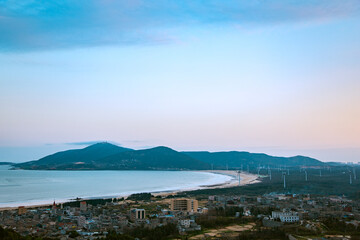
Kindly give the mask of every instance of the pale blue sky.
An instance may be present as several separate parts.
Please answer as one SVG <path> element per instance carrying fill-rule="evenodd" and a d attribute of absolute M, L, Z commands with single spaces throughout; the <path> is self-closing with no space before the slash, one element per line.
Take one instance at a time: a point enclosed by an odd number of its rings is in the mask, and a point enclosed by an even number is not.
<path fill-rule="evenodd" d="M 69 1 L 40 3 L 36 1 L 0 1 L 0 161 L 19 161 L 32 160 L 61 149 L 77 146 L 65 143 L 105 140 L 113 141 L 127 147 L 140 148 L 163 145 L 179 150 L 245 150 L 280 155 L 309 155 L 325 161 L 360 161 L 360 2 L 348 0 L 300 1 L 114 1 Z"/>

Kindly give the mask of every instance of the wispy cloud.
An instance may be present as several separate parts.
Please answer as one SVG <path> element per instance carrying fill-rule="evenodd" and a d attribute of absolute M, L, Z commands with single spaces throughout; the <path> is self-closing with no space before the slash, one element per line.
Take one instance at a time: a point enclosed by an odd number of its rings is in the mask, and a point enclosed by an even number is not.
<path fill-rule="evenodd" d="M 98 0 L 60 1 L 46 1 L 24 0 L 20 1 L 4 0 L 0 2 L 0 51 L 51 49 L 105 45 L 150 44 L 160 44 L 172 42 L 177 38 L 165 30 L 169 28 L 199 25 L 204 24 L 269 24 L 282 22 L 305 21 L 311 21 L 340 18 L 360 14 L 360 2 L 356 0 L 304 0 L 300 1 L 290 0 L 269 1 L 261 0 L 248 1 L 232 0 L 227 1 L 219 0 L 190 0 L 178 1 L 166 0 L 150 1 L 136 0 L 102 1 Z"/>

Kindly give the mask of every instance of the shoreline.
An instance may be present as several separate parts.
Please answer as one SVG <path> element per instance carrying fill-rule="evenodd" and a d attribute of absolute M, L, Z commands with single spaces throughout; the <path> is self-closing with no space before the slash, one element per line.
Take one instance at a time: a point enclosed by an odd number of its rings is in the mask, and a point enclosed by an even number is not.
<path fill-rule="evenodd" d="M 150 192 L 155 196 L 166 196 L 175 194 L 181 192 L 188 191 L 192 191 L 206 189 L 227 188 L 239 186 L 238 181 L 238 175 L 237 171 L 231 170 L 199 170 L 193 172 L 203 172 L 215 174 L 222 175 L 230 176 L 232 178 L 230 180 L 222 183 L 210 185 L 201 185 L 197 187 L 185 189 L 176 190 L 172 191 L 168 191 Z M 259 178 L 257 175 L 249 173 L 243 172 L 241 172 L 240 175 L 241 178 L 240 185 L 241 186 L 252 184 L 260 182 Z"/>
<path fill-rule="evenodd" d="M 200 185 L 196 187 L 176 189 L 172 190 L 155 191 L 149 192 L 154 196 L 162 196 L 164 197 L 186 191 L 194 191 L 196 190 L 207 189 L 226 188 L 238 186 L 238 175 L 237 171 L 227 170 L 200 170 L 191 172 L 195 172 L 208 173 L 218 175 L 225 175 L 231 177 L 231 179 L 222 183 L 213 184 L 209 185 Z M 18 207 L 23 206 L 28 209 L 42 207 L 53 205 L 49 200 L 42 200 L 47 203 L 38 203 L 42 201 L 41 200 L 36 203 L 13 203 L 17 206 L 10 206 L 0 207 L 0 211 L 2 211 L 18 209 Z M 109 196 L 105 196 L 87 197 L 76 199 L 65 199 L 56 201 L 57 204 L 78 201 L 82 201 L 99 199 L 103 199 L 120 198 L 124 197 L 125 198 L 132 194 L 141 193 L 139 192 L 128 194 L 120 194 Z M 242 186 L 255 183 L 260 182 L 258 175 L 242 172 L 240 173 L 241 181 L 240 186 Z"/>

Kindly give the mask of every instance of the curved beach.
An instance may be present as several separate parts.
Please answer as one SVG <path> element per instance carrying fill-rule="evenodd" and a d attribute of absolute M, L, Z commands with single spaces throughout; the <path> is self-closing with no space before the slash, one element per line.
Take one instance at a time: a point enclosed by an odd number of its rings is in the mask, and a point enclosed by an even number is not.
<path fill-rule="evenodd" d="M 133 193 L 150 192 L 155 195 L 172 194 L 181 191 L 186 191 L 209 188 L 229 187 L 238 185 L 237 174 L 235 171 L 77 171 L 33 171 L 15 170 L 9 171 L 2 169 L 0 179 L 0 190 L 9 194 L 0 196 L 0 208 L 4 209 L 10 207 L 48 205 L 54 201 L 59 202 L 67 202 L 79 197 L 84 199 L 125 197 Z M 256 175 L 241 173 L 242 185 L 247 184 L 254 183 L 257 177 Z"/>

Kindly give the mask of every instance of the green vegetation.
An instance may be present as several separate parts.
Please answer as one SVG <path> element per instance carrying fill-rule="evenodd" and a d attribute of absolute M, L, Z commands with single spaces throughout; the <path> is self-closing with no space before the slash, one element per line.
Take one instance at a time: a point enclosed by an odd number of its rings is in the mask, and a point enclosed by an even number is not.
<path fill-rule="evenodd" d="M 326 164 L 312 158 L 302 156 L 288 157 L 275 157 L 260 153 L 238 152 L 234 151 L 228 152 L 217 152 L 213 153 L 207 152 L 178 152 L 167 147 L 158 147 L 142 150 L 135 150 L 121 147 L 108 143 L 98 143 L 82 149 L 70 150 L 56 153 L 37 160 L 19 164 L 14 164 L 15 168 L 30 169 L 69 170 L 192 170 L 223 169 L 227 166 L 233 169 L 239 169 L 243 167 L 247 169 L 254 170 L 260 165 L 273 167 L 284 166 L 293 167 L 304 166 L 325 166 Z"/>
<path fill-rule="evenodd" d="M 71 169 L 89 169 L 93 166 L 93 162 L 102 158 L 126 151 L 132 151 L 132 149 L 124 148 L 108 143 L 103 142 L 95 144 L 82 149 L 69 150 L 55 153 L 56 154 L 49 155 L 36 161 L 32 161 L 19 164 L 16 164 L 15 167 L 26 169 L 58 169 L 62 170 Z"/>
<path fill-rule="evenodd" d="M 113 198 L 107 198 L 105 199 L 96 199 L 78 200 L 76 201 L 63 203 L 64 208 L 65 207 L 67 206 L 74 207 L 80 207 L 80 203 L 83 201 L 86 201 L 87 204 L 91 204 L 91 205 L 95 206 L 99 204 L 100 205 L 106 205 L 104 204 L 109 203 L 113 201 L 115 202 L 124 200 L 122 199 L 124 198 L 119 199 Z"/>
<path fill-rule="evenodd" d="M 107 235 L 106 240 L 128 240 L 136 238 L 144 239 L 149 240 L 157 240 L 168 239 L 172 237 L 176 237 L 179 235 L 178 230 L 175 224 L 166 224 L 168 225 L 155 227 L 154 229 L 150 229 L 142 227 L 138 227 L 131 230 L 126 231 L 124 234 L 116 234 L 116 233 L 112 231 Z"/>
<path fill-rule="evenodd" d="M 51 240 L 48 238 L 41 238 L 37 237 L 27 236 L 26 237 L 22 236 L 14 231 L 13 230 L 5 229 L 0 226 L 0 239 L 3 240 Z M 54 238 L 51 239 L 54 240 Z"/>
<path fill-rule="evenodd" d="M 69 234 L 70 239 L 71 238 L 75 238 L 81 235 L 79 233 L 75 231 L 71 231 Z"/>
<path fill-rule="evenodd" d="M 256 169 L 259 165 L 272 167 L 285 166 L 291 167 L 304 165 L 309 166 L 322 166 L 326 164 L 313 158 L 301 156 L 289 157 L 276 157 L 261 153 L 254 153 L 233 151 L 227 152 L 216 152 L 212 153 L 203 151 L 205 152 L 183 152 L 193 158 L 213 165 L 215 169 L 223 169 L 227 166 L 230 168 L 240 169 L 242 164 L 245 170 L 249 166 L 250 169 Z"/>
<path fill-rule="evenodd" d="M 184 192 L 179 194 L 189 196 L 193 196 L 199 199 L 206 198 L 210 195 L 244 195 L 255 196 L 272 193 L 310 194 L 321 195 L 344 195 L 352 199 L 360 199 L 360 179 L 352 180 L 352 184 L 349 183 L 349 169 L 346 167 L 335 167 L 337 168 L 323 169 L 320 177 L 320 169 L 307 169 L 308 181 L 305 181 L 305 172 L 298 169 L 290 169 L 290 175 L 286 175 L 286 187 L 284 190 L 283 171 L 272 171 L 272 180 L 267 176 L 264 177 L 260 183 L 252 184 L 239 187 L 226 188 L 208 189 Z M 263 169 L 259 174 L 267 174 L 267 170 Z"/>
<path fill-rule="evenodd" d="M 151 193 L 136 193 L 138 194 L 133 194 L 128 197 L 127 196 L 127 200 L 140 201 L 150 201 L 153 196 L 152 197 Z"/>
<path fill-rule="evenodd" d="M 26 169 L 70 170 L 185 170 L 198 170 L 209 169 L 210 165 L 201 161 L 192 158 L 185 154 L 166 147 L 158 147 L 142 150 L 134 150 L 120 147 L 107 143 L 98 143 L 83 149 L 75 150 L 70 150 L 56 153 L 45 157 L 37 161 L 33 161 L 19 164 L 16 164 L 15 167 Z"/>

